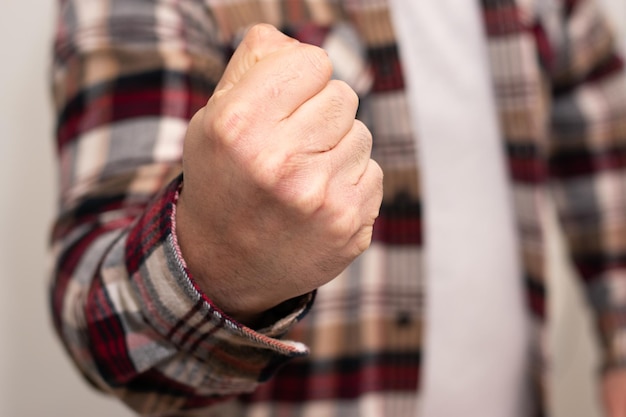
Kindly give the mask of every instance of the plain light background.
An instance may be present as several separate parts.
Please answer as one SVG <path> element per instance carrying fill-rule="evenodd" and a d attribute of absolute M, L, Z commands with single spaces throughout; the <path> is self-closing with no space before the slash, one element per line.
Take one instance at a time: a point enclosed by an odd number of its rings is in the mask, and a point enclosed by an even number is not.
<path fill-rule="evenodd" d="M 2 193 L 0 213 L 0 416 L 15 417 L 61 416 L 68 417 L 128 417 L 134 415 L 117 402 L 96 393 L 86 385 L 71 365 L 52 332 L 47 311 L 47 237 L 55 209 L 55 158 L 53 144 L 53 125 L 48 83 L 51 39 L 55 13 L 54 0 L 3 0 L 0 15 L 0 52 L 2 56 L 0 67 L 0 189 Z M 595 392 L 593 367 L 597 359 L 589 318 L 583 304 L 579 288 L 572 284 L 571 273 L 563 262 L 554 262 L 553 269 L 558 298 L 551 308 L 554 319 L 551 340 L 555 354 L 553 368 L 554 380 L 552 392 L 556 417 L 599 417 Z M 604 0 L 620 32 L 620 39 L 626 40 L 626 0 Z M 550 248 L 559 260 L 562 248 L 557 240 Z"/>

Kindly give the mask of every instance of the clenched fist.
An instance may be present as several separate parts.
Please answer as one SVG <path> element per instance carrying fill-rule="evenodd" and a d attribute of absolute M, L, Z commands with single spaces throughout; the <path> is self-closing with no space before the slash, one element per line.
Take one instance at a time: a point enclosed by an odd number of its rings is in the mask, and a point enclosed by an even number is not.
<path fill-rule="evenodd" d="M 184 183 L 177 208 L 177 233 L 182 252 L 197 283 L 211 300 L 233 318 L 246 322 L 286 300 L 306 293 L 333 279 L 370 245 L 373 223 L 378 215 L 382 195 L 382 170 L 370 157 L 372 139 L 369 130 L 355 118 L 358 102 L 356 94 L 343 82 L 330 79 L 333 67 L 323 49 L 297 42 L 268 25 L 258 25 L 250 30 L 233 56 L 211 99 L 192 119 L 185 141 L 183 160 Z"/>

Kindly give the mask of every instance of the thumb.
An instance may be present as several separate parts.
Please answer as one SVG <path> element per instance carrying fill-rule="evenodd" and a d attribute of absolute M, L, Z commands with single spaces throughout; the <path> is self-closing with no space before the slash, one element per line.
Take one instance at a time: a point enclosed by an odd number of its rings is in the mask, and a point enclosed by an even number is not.
<path fill-rule="evenodd" d="M 249 29 L 244 38 L 234 53 L 227 66 L 223 75 L 215 89 L 214 95 L 220 95 L 231 89 L 254 65 L 264 58 L 281 49 L 298 44 L 298 41 L 285 35 L 279 31 L 274 26 L 267 24 L 257 24 Z"/>

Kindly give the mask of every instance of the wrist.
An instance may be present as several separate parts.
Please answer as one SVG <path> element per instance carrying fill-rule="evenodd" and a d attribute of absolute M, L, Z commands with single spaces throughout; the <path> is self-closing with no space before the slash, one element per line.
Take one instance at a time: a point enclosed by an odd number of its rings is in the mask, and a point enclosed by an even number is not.
<path fill-rule="evenodd" d="M 233 251 L 225 250 L 226 245 L 215 241 L 210 234 L 199 232 L 203 229 L 194 218 L 194 212 L 190 208 L 188 199 L 184 191 L 184 186 L 181 182 L 172 218 L 173 230 L 181 257 L 184 261 L 190 280 L 196 288 L 206 299 L 209 303 L 233 320 L 250 327 L 255 327 L 266 320 L 262 319 L 263 313 L 271 309 L 280 302 L 273 303 L 262 299 L 260 291 L 250 291 L 251 287 L 236 285 L 241 280 L 233 276 L 233 271 L 240 271 L 238 267 L 233 265 L 233 260 L 237 258 Z M 251 280 L 242 280 L 246 282 L 251 282 Z"/>

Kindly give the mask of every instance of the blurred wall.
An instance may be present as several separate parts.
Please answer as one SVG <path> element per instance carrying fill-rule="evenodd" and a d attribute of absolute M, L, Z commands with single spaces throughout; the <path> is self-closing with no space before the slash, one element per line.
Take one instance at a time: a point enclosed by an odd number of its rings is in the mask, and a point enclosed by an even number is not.
<path fill-rule="evenodd" d="M 0 416 L 15 417 L 61 416 L 70 417 L 123 417 L 133 415 L 121 405 L 90 390 L 73 369 L 52 333 L 47 312 L 46 289 L 46 240 L 55 205 L 54 151 L 52 145 L 53 124 L 48 93 L 47 73 L 54 12 L 54 0 L 3 0 L 0 15 L 0 50 L 3 54 L 0 69 L 0 189 L 2 193 L 0 208 L 0 344 Z M 557 284 L 565 289 L 553 307 L 555 322 L 552 342 L 560 354 L 554 369 L 557 382 L 554 396 L 559 405 L 555 408 L 560 417 L 591 417 L 595 414 L 592 388 L 593 344 L 589 336 L 589 326 L 577 287 L 573 285 L 563 263 L 555 262 L 554 269 Z M 622 0 L 605 0 L 621 32 L 621 39 L 626 39 L 626 3 Z M 560 249 L 558 240 L 552 247 L 558 259 Z"/>
<path fill-rule="evenodd" d="M 46 278 L 47 261 L 45 251 L 48 232 L 55 205 L 54 153 L 52 143 L 53 126 L 48 88 L 48 73 L 55 0 L 2 0 L 0 7 L 0 134 L 0 232 L 0 417 L 38 417 L 48 416 L 85 417 L 123 417 L 132 415 L 119 404 L 100 395 L 88 388 L 71 366 L 52 333 L 47 313 Z"/>

